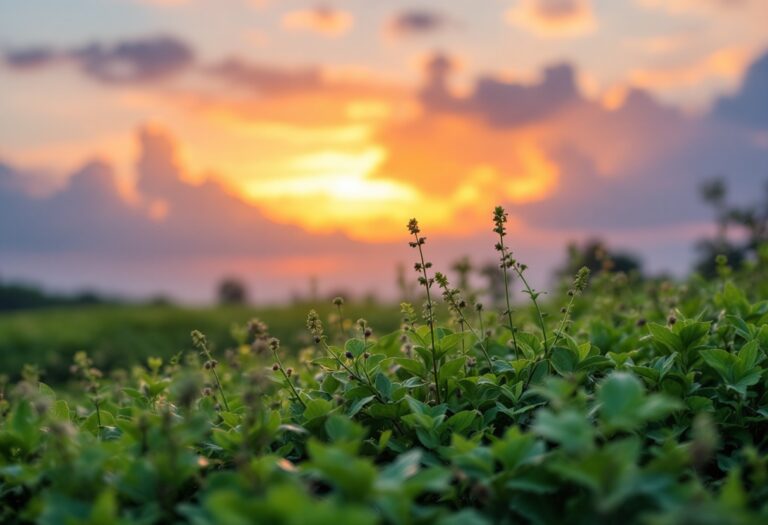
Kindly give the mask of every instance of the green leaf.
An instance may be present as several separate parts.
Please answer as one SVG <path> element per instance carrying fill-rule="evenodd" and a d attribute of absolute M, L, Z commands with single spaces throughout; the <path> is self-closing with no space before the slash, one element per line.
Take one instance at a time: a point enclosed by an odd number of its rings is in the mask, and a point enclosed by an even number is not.
<path fill-rule="evenodd" d="M 462 433 L 470 427 L 479 414 L 473 410 L 466 410 L 458 412 L 447 419 L 444 424 L 457 433 Z"/>
<path fill-rule="evenodd" d="M 330 401 L 320 398 L 316 398 L 307 402 L 304 412 L 304 417 L 308 420 L 328 415 L 333 410 L 333 405 Z"/>
<path fill-rule="evenodd" d="M 648 328 L 655 343 L 669 352 L 682 352 L 684 348 L 680 337 L 667 327 L 656 323 L 649 323 Z"/>
<path fill-rule="evenodd" d="M 363 354 L 366 350 L 366 346 L 364 341 L 359 339 L 349 339 L 345 344 L 345 352 L 349 352 L 356 358 Z"/>
<path fill-rule="evenodd" d="M 532 428 L 534 433 L 550 441 L 557 443 L 562 446 L 564 450 L 570 453 L 586 452 L 592 449 L 594 445 L 594 429 L 586 415 L 572 408 L 568 408 L 558 413 L 553 412 L 547 409 L 542 409 L 537 412 L 536 420 Z"/>
<path fill-rule="evenodd" d="M 438 374 L 441 382 L 445 381 L 450 378 L 458 376 L 458 372 L 462 369 L 465 361 L 465 357 L 461 357 L 446 362 L 441 365 L 440 366 Z"/>
<path fill-rule="evenodd" d="M 57 400 L 52 408 L 51 413 L 52 418 L 58 421 L 70 421 L 70 410 L 68 404 L 65 400 Z"/>
<path fill-rule="evenodd" d="M 551 356 L 552 367 L 561 375 L 569 374 L 575 370 L 579 362 L 579 357 L 577 353 L 570 348 L 558 346 L 552 349 Z"/>

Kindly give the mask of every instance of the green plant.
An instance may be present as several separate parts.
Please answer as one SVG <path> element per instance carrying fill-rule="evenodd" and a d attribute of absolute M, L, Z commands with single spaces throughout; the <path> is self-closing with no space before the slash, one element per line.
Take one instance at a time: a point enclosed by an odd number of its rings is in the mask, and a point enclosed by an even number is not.
<path fill-rule="evenodd" d="M 332 344 L 317 310 L 306 316 L 309 346 L 280 345 L 266 324 L 255 319 L 233 331 L 229 349 L 216 346 L 216 364 L 207 337 L 194 332 L 195 351 L 177 359 L 137 359 L 130 370 L 110 369 L 100 378 L 87 355 L 79 354 L 73 373 L 96 388 L 55 390 L 40 381 L 36 368 L 27 368 L 19 380 L 0 386 L 0 522 L 11 524 L 240 524 L 258 522 L 285 524 L 366 523 L 581 524 L 756 524 L 768 521 L 768 300 L 768 283 L 755 280 L 754 268 L 731 268 L 710 282 L 695 276 L 686 282 L 636 281 L 604 271 L 587 285 L 585 269 L 551 303 L 531 299 L 498 317 L 476 306 L 477 321 L 469 317 L 463 294 L 439 271 L 432 276 L 420 250 L 419 278 L 442 289 L 443 305 L 425 289 L 429 306 L 421 320 L 410 303 L 401 304 L 402 329 L 379 335 L 364 318 L 348 331 L 334 301 L 345 342 Z M 556 329 L 547 330 L 545 314 L 562 307 Z M 423 245 L 417 223 L 413 222 L 416 247 Z M 510 328 L 517 337 L 512 349 L 508 343 Z"/>

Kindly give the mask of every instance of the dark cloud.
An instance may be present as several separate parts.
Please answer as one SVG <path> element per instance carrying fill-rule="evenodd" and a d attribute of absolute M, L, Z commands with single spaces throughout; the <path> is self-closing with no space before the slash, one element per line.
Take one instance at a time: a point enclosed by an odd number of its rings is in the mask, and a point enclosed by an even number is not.
<path fill-rule="evenodd" d="M 390 19 L 386 26 L 387 31 L 394 36 L 411 36 L 435 32 L 450 26 L 450 20 L 445 16 L 439 13 L 432 11 L 419 9 L 401 12 Z"/>
<path fill-rule="evenodd" d="M 33 198 L 21 191 L 13 182 L 17 176 L 13 168 L 0 164 L 0 249 L 9 253 L 40 253 L 79 252 L 85 254 L 133 257 L 174 256 L 279 256 L 329 252 L 348 245 L 349 241 L 338 235 L 310 235 L 297 227 L 273 223 L 264 217 L 259 210 L 229 192 L 216 182 L 210 180 L 198 186 L 181 181 L 183 171 L 176 161 L 174 143 L 165 133 L 144 129 L 139 136 L 141 153 L 137 166 L 139 202 L 128 202 L 117 188 L 111 166 L 99 161 L 91 162 L 70 177 L 66 187 L 46 198 Z"/>
<path fill-rule="evenodd" d="M 29 69 L 46 66 L 57 60 L 59 57 L 58 53 L 52 49 L 44 47 L 29 47 L 31 48 L 15 49 L 6 52 L 5 59 L 7 65 L 13 68 L 20 69 Z"/>
<path fill-rule="evenodd" d="M 740 89 L 733 95 L 720 98 L 715 105 L 713 112 L 715 117 L 721 118 L 759 128 L 768 128 L 768 51 L 763 56 L 753 63 L 749 68 Z"/>
<path fill-rule="evenodd" d="M 323 86 L 323 81 L 320 71 L 315 68 L 288 70 L 276 67 L 250 63 L 237 58 L 230 58 L 212 66 L 206 69 L 210 74 L 228 82 L 254 91 L 260 94 L 286 92 L 300 90 L 310 90 Z"/>
<path fill-rule="evenodd" d="M 511 127 L 546 118 L 553 113 L 572 103 L 580 101 L 581 97 L 576 87 L 573 68 L 568 64 L 553 65 L 544 69 L 541 81 L 533 84 L 526 84 L 504 81 L 488 76 L 482 76 L 476 81 L 474 89 L 468 97 L 453 97 L 446 86 L 450 73 L 455 69 L 452 60 L 444 54 L 436 53 L 426 63 L 426 82 L 421 94 L 421 99 L 426 108 L 439 111 L 469 112 L 479 115 L 494 126 Z"/>
<path fill-rule="evenodd" d="M 27 69 L 65 62 L 73 63 L 88 76 L 98 81 L 108 83 L 135 83 L 152 81 L 168 77 L 183 71 L 194 63 L 194 53 L 187 44 L 175 38 L 167 36 L 154 36 L 120 41 L 109 45 L 96 42 L 77 48 L 62 50 L 46 47 L 37 47 L 13 49 L 5 53 L 5 62 L 10 68 Z"/>

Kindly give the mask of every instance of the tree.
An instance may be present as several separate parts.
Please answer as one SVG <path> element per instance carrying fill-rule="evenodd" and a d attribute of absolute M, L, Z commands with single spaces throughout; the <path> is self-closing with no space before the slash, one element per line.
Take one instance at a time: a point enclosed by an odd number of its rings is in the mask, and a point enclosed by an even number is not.
<path fill-rule="evenodd" d="M 217 295 L 219 304 L 224 305 L 241 305 L 246 303 L 248 295 L 246 285 L 241 281 L 232 277 L 227 277 L 220 282 L 217 289 Z"/>
<path fill-rule="evenodd" d="M 754 204 L 737 206 L 727 204 L 727 186 L 720 176 L 704 182 L 699 189 L 702 200 L 714 210 L 717 230 L 713 238 L 704 238 L 698 241 L 697 248 L 700 256 L 695 266 L 696 271 L 707 277 L 711 277 L 717 274 L 716 256 L 725 256 L 729 265 L 738 268 L 744 261 L 755 257 L 759 248 L 768 242 L 768 184 L 761 200 Z"/>
<path fill-rule="evenodd" d="M 639 258 L 632 253 L 610 250 L 602 240 L 594 238 L 586 241 L 580 245 L 574 242 L 569 244 L 567 248 L 567 256 L 565 264 L 555 272 L 559 278 L 571 278 L 577 273 L 579 269 L 586 266 L 593 275 L 603 272 L 621 272 L 625 273 L 636 272 L 641 272 L 642 267 Z"/>

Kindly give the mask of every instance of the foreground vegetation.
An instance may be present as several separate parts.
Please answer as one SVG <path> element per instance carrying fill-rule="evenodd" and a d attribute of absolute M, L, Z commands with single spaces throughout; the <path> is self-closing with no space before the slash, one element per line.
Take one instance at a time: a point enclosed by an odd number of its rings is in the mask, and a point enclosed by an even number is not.
<path fill-rule="evenodd" d="M 768 521 L 768 401 L 764 369 L 768 340 L 765 259 L 734 273 L 721 258 L 715 279 L 682 283 L 638 282 L 623 274 L 601 273 L 588 284 L 588 271 L 580 270 L 567 288 L 547 301 L 526 282 L 526 269 L 509 251 L 504 210 L 496 209 L 494 220 L 501 273 L 528 296 L 530 306 L 514 311 L 507 296 L 499 313 L 472 303 L 429 263 L 426 242 L 415 220 L 409 224 L 418 278 L 427 301 L 421 309 L 404 303 L 401 329 L 379 336 L 377 326 L 363 319 L 352 322 L 341 297 L 330 306 L 334 317 L 310 311 L 306 319 L 307 344 L 286 349 L 263 321 L 253 320 L 234 333 L 235 351 L 223 352 L 198 330 L 191 334 L 193 350 L 171 359 L 152 358 L 123 372 L 110 371 L 108 380 L 85 354 L 77 354 L 70 373 L 83 383 L 81 394 L 57 395 L 28 369 L 23 380 L 7 387 L 0 408 L 0 523 L 82 524 L 143 523 L 241 524 L 410 523 L 474 524 L 495 523 L 752 524 Z"/>

